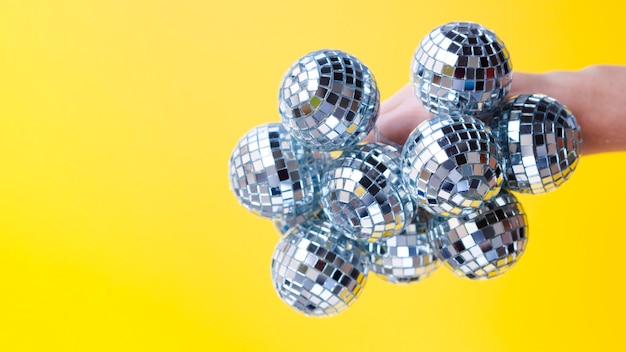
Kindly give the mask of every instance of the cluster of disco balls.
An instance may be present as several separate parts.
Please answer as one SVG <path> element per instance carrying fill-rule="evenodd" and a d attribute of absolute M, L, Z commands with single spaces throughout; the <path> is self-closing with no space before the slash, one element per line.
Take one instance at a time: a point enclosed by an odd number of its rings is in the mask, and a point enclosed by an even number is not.
<path fill-rule="evenodd" d="M 292 65 L 284 77 L 279 92 L 280 122 L 271 122 L 252 129 L 240 139 L 230 158 L 230 186 L 241 204 L 256 215 L 272 219 L 281 236 L 271 260 L 271 273 L 275 289 L 285 302 L 305 315 L 328 316 L 343 311 L 358 298 L 366 283 L 370 270 L 391 283 L 409 283 L 423 280 L 443 263 L 459 276 L 475 279 L 493 278 L 508 270 L 523 255 L 528 239 L 528 225 L 524 210 L 511 191 L 536 194 L 551 191 L 566 181 L 577 166 L 581 150 L 581 133 L 574 116 L 555 99 L 541 94 L 522 95 L 506 99 L 513 77 L 509 54 L 501 40 L 491 31 L 476 23 L 452 22 L 434 29 L 421 41 L 412 59 L 411 72 L 415 95 L 434 116 L 416 127 L 402 147 L 380 142 L 362 142 L 367 135 L 374 132 L 379 108 L 379 93 L 373 74 L 361 61 L 345 52 L 334 50 L 321 50 L 307 54 Z"/>

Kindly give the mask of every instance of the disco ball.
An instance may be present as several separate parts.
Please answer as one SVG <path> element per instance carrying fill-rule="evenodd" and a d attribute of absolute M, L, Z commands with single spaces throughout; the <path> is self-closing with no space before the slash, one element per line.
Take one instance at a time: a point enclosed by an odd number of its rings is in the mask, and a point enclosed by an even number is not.
<path fill-rule="evenodd" d="M 399 150 L 389 145 L 374 143 L 365 143 L 344 152 L 336 159 L 332 166 L 324 175 L 322 180 L 321 201 L 324 212 L 329 220 L 348 237 L 352 239 L 371 242 L 379 241 L 387 237 L 395 235 L 401 232 L 414 216 L 414 204 L 403 183 L 401 176 L 401 167 Z"/>
<path fill-rule="evenodd" d="M 489 200 L 500 191 L 503 179 L 500 161 L 502 157 L 501 152 L 489 128 L 476 118 L 468 116 L 454 115 L 436 115 L 417 126 L 409 136 L 402 150 L 402 177 L 410 194 L 416 202 L 434 214 L 445 216 L 460 216 L 474 211 L 482 206 L 483 202 Z"/>
<path fill-rule="evenodd" d="M 320 180 L 319 167 L 313 153 L 291 138 L 285 127 L 279 122 L 261 125 L 252 129 L 241 138 L 231 154 L 229 167 L 230 175 L 230 187 L 241 204 L 250 211 L 262 217 L 273 218 L 289 217 L 305 213 L 319 197 L 319 184 Z"/>
<path fill-rule="evenodd" d="M 571 177 L 579 162 L 582 146 L 581 130 L 573 115 L 555 99 L 541 94 L 525 94 L 506 100 L 513 78 L 510 56 L 502 40 L 482 25 L 470 22 L 450 22 L 434 29 L 423 38 L 414 52 L 411 63 L 411 80 L 414 94 L 433 116 L 419 124 L 409 135 L 403 146 L 384 137 L 376 127 L 380 105 L 380 95 L 374 75 L 359 59 L 343 51 L 326 49 L 310 52 L 293 63 L 282 78 L 278 94 L 279 122 L 257 126 L 240 139 L 230 158 L 230 187 L 241 205 L 256 214 L 270 219 L 280 235 L 272 256 L 270 269 L 273 286 L 281 300 L 297 311 L 308 316 L 329 317 L 346 310 L 360 297 L 370 271 L 384 280 L 396 284 L 422 282 L 443 264 L 459 276 L 476 280 L 491 279 L 508 271 L 524 254 L 528 241 L 528 222 L 522 206 L 512 192 L 544 193 L 555 189 Z M 375 142 L 363 142 L 368 134 Z"/>
<path fill-rule="evenodd" d="M 392 283 L 401 284 L 422 281 L 438 268 L 441 263 L 435 255 L 428 237 L 429 223 L 431 215 L 418 206 L 417 215 L 404 231 L 397 235 L 385 239 L 381 242 L 368 243 L 368 250 L 370 261 L 370 270 L 379 277 Z"/>
<path fill-rule="evenodd" d="M 528 239 L 527 219 L 522 206 L 512 194 L 503 190 L 499 195 L 490 201 L 484 203 L 483 207 L 474 213 L 463 217 L 434 217 L 431 224 L 430 239 L 436 254 L 455 274 L 472 279 L 486 279 L 495 277 L 505 272 L 518 261 L 524 252 Z"/>
<path fill-rule="evenodd" d="M 283 79 L 279 92 L 279 112 L 283 122 L 293 136 L 310 148 L 330 151 L 346 149 L 360 142 L 373 128 L 378 115 L 379 103 L 379 93 L 374 76 L 367 67 L 356 58 L 345 52 L 336 50 L 318 50 L 305 55 L 290 67 Z"/>
<path fill-rule="evenodd" d="M 575 118 L 568 109 L 555 99 L 542 94 L 524 94 L 509 99 L 504 105 L 501 112 L 490 120 L 490 124 L 504 150 L 506 161 L 505 173 L 507 181 L 505 187 L 512 190 L 524 193 L 540 194 L 554 190 L 571 177 L 579 162 L 582 148 L 582 141 L 581 130 Z"/>
<path fill-rule="evenodd" d="M 282 300 L 298 311 L 311 316 L 331 316 L 344 310 L 354 303 L 361 293 L 367 281 L 367 257 L 361 249 L 334 229 L 330 223 L 320 220 L 315 220 L 298 225 L 291 230 L 279 242 L 276 247 L 272 258 L 271 271 L 274 287 Z"/>
<path fill-rule="evenodd" d="M 491 116 L 506 97 L 512 81 L 512 67 L 508 51 L 502 41 L 491 31 L 479 24 L 468 22 L 451 22 L 436 28 L 424 37 L 416 50 L 411 65 L 411 76 L 415 94 L 419 97 L 426 109 L 435 114 L 457 112 L 482 118 Z"/>

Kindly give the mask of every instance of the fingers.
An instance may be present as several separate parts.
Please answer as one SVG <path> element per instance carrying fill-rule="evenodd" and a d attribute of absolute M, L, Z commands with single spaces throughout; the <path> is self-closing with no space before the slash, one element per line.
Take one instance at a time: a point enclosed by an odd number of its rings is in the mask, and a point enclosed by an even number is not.
<path fill-rule="evenodd" d="M 408 136 L 415 127 L 420 123 L 431 116 L 423 107 L 421 103 L 414 94 L 412 84 L 408 83 L 392 96 L 381 104 L 379 116 L 376 125 L 380 134 L 386 138 L 400 145 L 404 144 Z M 366 141 L 373 141 L 375 135 L 371 134 L 367 137 Z"/>
<path fill-rule="evenodd" d="M 409 99 L 413 97 L 413 91 L 412 84 L 409 82 L 385 101 L 381 105 L 381 114 L 384 114 L 390 111 L 401 105 L 405 104 Z"/>
<path fill-rule="evenodd" d="M 415 95 L 413 89 L 413 85 L 409 82 L 393 95 L 385 101 L 381 103 L 378 119 L 376 125 L 379 133 L 386 138 L 398 144 L 403 145 L 410 133 L 422 122 L 433 116 L 423 106 L 420 101 Z M 508 97 L 521 94 L 532 92 L 534 84 L 536 86 L 537 75 L 525 73 L 515 72 L 514 79 Z M 365 140 L 369 142 L 375 140 L 374 133 L 370 133 Z"/>
<path fill-rule="evenodd" d="M 507 98 L 522 94 L 528 94 L 537 93 L 536 91 L 537 79 L 540 75 L 520 72 L 513 72 L 513 79 L 509 93 L 507 96 Z"/>
<path fill-rule="evenodd" d="M 389 139 L 399 144 L 404 144 L 408 136 L 418 124 L 427 119 L 430 115 L 423 107 L 411 91 L 411 95 L 406 99 L 404 104 L 400 104 L 391 110 L 381 115 L 377 124 L 380 133 Z"/>

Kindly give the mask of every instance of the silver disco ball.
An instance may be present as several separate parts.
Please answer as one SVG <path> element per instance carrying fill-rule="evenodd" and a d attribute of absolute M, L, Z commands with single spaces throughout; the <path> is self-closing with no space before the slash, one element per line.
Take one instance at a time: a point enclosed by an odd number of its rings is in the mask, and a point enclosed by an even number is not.
<path fill-rule="evenodd" d="M 522 206 L 512 194 L 503 190 L 499 195 L 490 201 L 484 203 L 483 207 L 474 213 L 463 217 L 455 218 L 434 217 L 431 224 L 432 228 L 429 235 L 436 254 L 452 271 L 458 275 L 472 279 L 486 279 L 495 277 L 505 272 L 518 261 L 524 252 L 528 239 L 528 231 L 527 218 L 523 210 Z"/>
<path fill-rule="evenodd" d="M 490 120 L 490 124 L 504 150 L 506 161 L 505 175 L 507 180 L 505 187 L 512 190 L 524 193 L 540 194 L 554 190 L 570 178 L 577 166 L 580 159 L 582 148 L 582 141 L 581 130 L 575 118 L 567 108 L 555 99 L 542 94 L 525 94 L 510 98 L 504 105 L 501 112 Z"/>
<path fill-rule="evenodd" d="M 429 222 L 431 215 L 419 206 L 418 214 L 402 233 L 388 238 L 381 242 L 371 243 L 367 245 L 370 261 L 370 270 L 379 277 L 389 282 L 396 284 L 412 283 L 424 280 L 440 266 L 440 262 L 436 256 L 428 238 Z"/>
<path fill-rule="evenodd" d="M 350 240 L 342 236 L 330 223 L 320 220 L 315 220 L 295 226 L 278 243 L 273 254 L 271 266 L 271 274 L 274 286 L 280 298 L 296 310 L 306 315 L 323 317 L 337 314 L 344 310 L 354 303 L 361 293 L 367 281 L 367 258 L 363 251 Z"/>
<path fill-rule="evenodd" d="M 314 154 L 291 137 L 285 127 L 280 122 L 261 125 L 252 129 L 241 138 L 232 152 L 229 165 L 230 187 L 240 203 L 250 211 L 260 216 L 270 218 L 278 218 L 291 217 L 307 212 L 318 199 L 319 195 L 320 169 Z"/>
<path fill-rule="evenodd" d="M 459 216 L 473 212 L 481 207 L 484 201 L 489 200 L 499 192 L 503 181 L 502 171 L 500 161 L 502 157 L 501 152 L 489 128 L 477 118 L 458 115 L 437 115 L 421 123 L 409 136 L 402 150 L 402 177 L 410 194 L 416 202 L 434 214 L 445 216 Z"/>
<path fill-rule="evenodd" d="M 503 42 L 493 32 L 479 24 L 468 22 L 451 22 L 438 27 L 425 36 L 415 51 L 411 66 L 411 76 L 415 94 L 419 97 L 426 109 L 436 114 L 457 112 L 482 118 L 492 115 L 507 95 L 512 81 L 512 67 L 508 52 Z"/>
<path fill-rule="evenodd" d="M 359 59 L 345 52 L 336 50 L 318 50 L 310 53 L 302 57 L 289 68 L 283 79 L 279 92 L 279 112 L 283 122 L 290 132 L 307 147 L 329 151 L 347 149 L 361 141 L 373 128 L 378 116 L 379 104 L 379 93 L 373 73 Z"/>
<path fill-rule="evenodd" d="M 402 181 L 401 174 L 400 152 L 393 146 L 375 143 L 366 143 L 357 146 L 350 150 L 344 151 L 335 161 L 331 167 L 323 176 L 321 190 L 321 201 L 324 212 L 328 219 L 349 238 L 362 241 L 375 242 L 402 232 L 404 228 L 414 216 L 414 204 Z"/>

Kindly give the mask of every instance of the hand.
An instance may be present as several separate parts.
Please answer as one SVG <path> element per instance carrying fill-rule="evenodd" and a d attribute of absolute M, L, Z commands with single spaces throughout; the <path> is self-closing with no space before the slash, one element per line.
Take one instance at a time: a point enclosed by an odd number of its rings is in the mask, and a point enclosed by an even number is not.
<path fill-rule="evenodd" d="M 515 72 L 509 97 L 521 94 L 543 93 L 556 99 L 567 107 L 577 119 L 583 135 L 583 154 L 587 155 L 601 152 L 626 151 L 626 98 L 626 67 L 602 65 L 604 66 L 592 66 L 579 71 L 557 71 L 540 74 L 534 74 Z M 392 141 L 402 145 L 412 131 L 418 124 L 432 116 L 423 106 L 414 93 L 412 84 L 408 83 L 381 105 L 377 125 L 380 134 Z M 374 140 L 371 135 L 365 140 Z"/>

